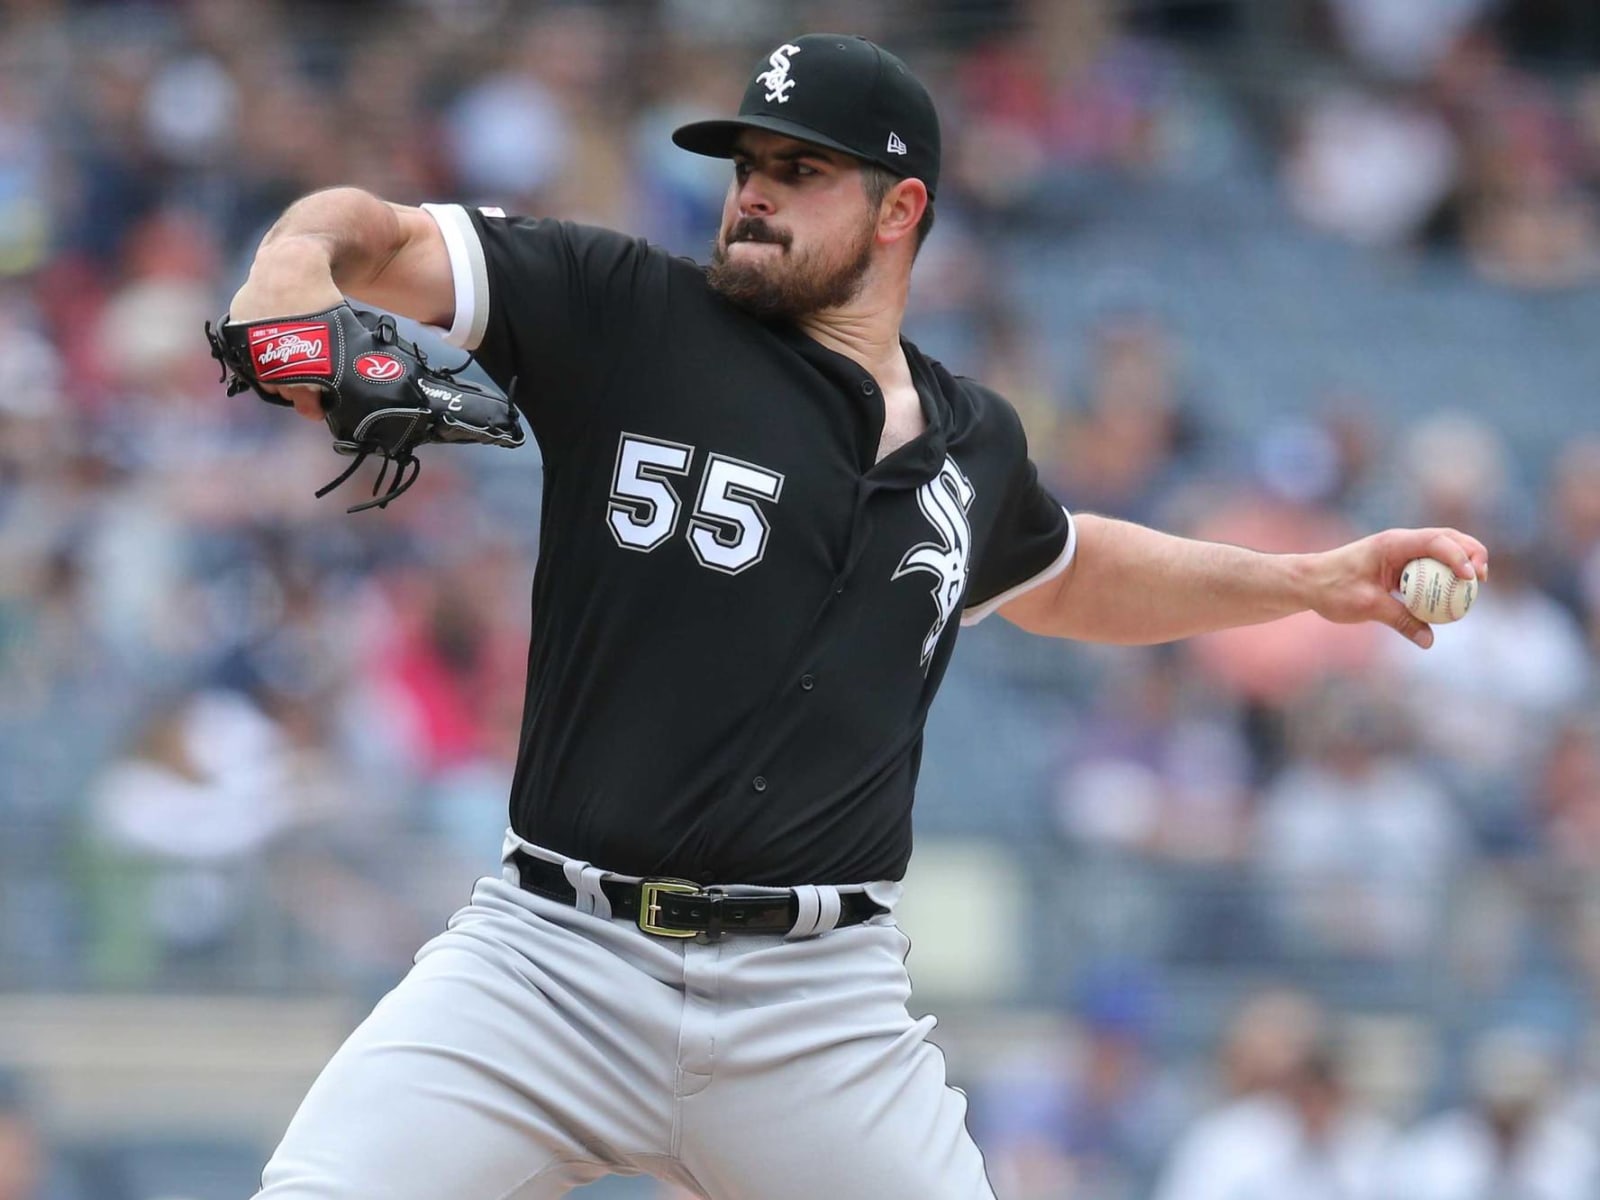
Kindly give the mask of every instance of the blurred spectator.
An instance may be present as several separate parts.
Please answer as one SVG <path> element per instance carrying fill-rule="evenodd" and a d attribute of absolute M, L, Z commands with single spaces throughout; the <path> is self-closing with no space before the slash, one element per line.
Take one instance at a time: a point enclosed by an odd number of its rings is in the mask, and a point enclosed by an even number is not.
<path fill-rule="evenodd" d="M 1600 646 L 1600 438 L 1580 436 L 1569 442 L 1557 455 L 1551 473 L 1548 510 L 1535 551 L 1535 580 L 1583 624 L 1592 647 Z"/>
<path fill-rule="evenodd" d="M 1395 639 L 1385 643 L 1389 665 L 1424 750 L 1434 754 L 1469 808 L 1476 833 L 1493 847 L 1517 846 L 1532 836 L 1532 818 L 1526 810 L 1526 782 L 1552 728 L 1551 722 L 1578 702 L 1591 684 L 1592 668 L 1582 629 L 1570 613 L 1537 586 L 1535 572 L 1541 572 L 1540 548 L 1531 535 L 1530 506 L 1515 480 L 1515 464 L 1504 436 L 1481 419 L 1445 411 L 1415 422 L 1403 437 L 1397 474 L 1407 491 L 1401 503 L 1409 523 L 1481 530 L 1493 545 L 1490 577 L 1468 619 L 1441 629 L 1426 654 Z"/>
<path fill-rule="evenodd" d="M 1437 934 L 1448 904 L 1451 876 L 1465 849 L 1465 831 L 1448 797 L 1419 762 L 1408 756 L 1402 715 L 1377 692 L 1350 683 L 1304 699 L 1292 712 L 1290 737 L 1295 759 L 1270 785 L 1262 798 L 1256 862 L 1271 890 L 1283 944 L 1292 954 L 1400 962 L 1416 961 Z"/>
<path fill-rule="evenodd" d="M 167 163 L 182 167 L 196 167 L 215 161 L 225 153 L 229 139 L 233 136 L 240 102 L 236 82 L 222 63 L 208 53 L 178 53 L 154 69 L 144 94 L 142 115 L 145 135 L 153 152 Z"/>
<path fill-rule="evenodd" d="M 1551 1047 L 1525 1029 L 1499 1028 L 1486 1033 L 1472 1046 L 1469 1059 L 1471 1106 L 1444 1113 L 1426 1121 L 1399 1141 L 1384 1171 L 1383 1200 L 1479 1200 L 1485 1196 L 1513 1200 L 1587 1200 L 1600 1192 L 1600 1153 L 1591 1134 L 1561 1117 L 1553 1108 L 1557 1098 L 1558 1066 Z"/>
<path fill-rule="evenodd" d="M 1055 428 L 1053 461 L 1040 462 L 1045 477 L 1068 508 L 1105 513 L 1149 524 L 1160 520 L 1160 506 L 1195 463 L 1199 450 L 1192 406 L 1182 391 L 1180 351 L 1170 333 L 1153 313 L 1127 310 L 1101 316 L 1088 335 L 1088 373 L 1082 410 L 1067 413 Z"/>
<path fill-rule="evenodd" d="M 1581 160 L 1578 129 L 1550 85 L 1511 65 L 1497 39 L 1485 28 L 1458 37 L 1434 73 L 1430 86 L 1437 104 L 1456 128 L 1464 166 L 1459 201 L 1463 237 L 1470 260 L 1488 279 L 1518 287 L 1568 286 L 1592 279 L 1600 267 L 1600 230 L 1593 201 L 1583 190 L 1576 170 Z"/>
<path fill-rule="evenodd" d="M 1021 1200 L 1044 1200 L 1048 1197 L 1075 1193 L 1078 1171 L 1069 1146 L 1067 1111 L 1080 1068 L 1074 1029 L 1067 1026 L 1059 1039 L 1036 1036 L 1025 1052 L 1004 1054 L 987 1063 L 973 1088 L 969 1124 L 985 1152 L 986 1172 L 1001 1194 Z"/>
<path fill-rule="evenodd" d="M 1080 985 L 1075 1005 L 1076 1019 L 1062 1027 L 1060 1039 L 1029 1053 L 989 1064 L 974 1091 L 974 1122 L 996 1190 L 1011 1200 L 1044 1199 L 1065 1193 L 1102 1200 L 1132 1200 L 1147 1193 L 1165 1149 L 1187 1115 L 1189 1095 L 1176 1073 L 1164 1067 L 1150 1045 L 1155 997 L 1149 977 L 1133 969 L 1099 971 Z"/>
<path fill-rule="evenodd" d="M 1318 94 L 1300 119 L 1284 168 L 1291 202 L 1306 222 L 1365 246 L 1401 246 L 1416 236 L 1452 191 L 1456 178 L 1458 153 L 1448 126 L 1438 114 L 1410 101 L 1346 92 Z"/>
<path fill-rule="evenodd" d="M 1153 1182 L 1165 1152 L 1188 1115 L 1189 1097 L 1182 1081 L 1163 1064 L 1153 1045 L 1159 996 L 1151 974 L 1137 969 L 1105 968 L 1080 981 L 1074 1005 L 1083 1035 L 1076 1079 L 1067 1094 L 1063 1125 L 1065 1143 L 1088 1194 L 1106 1197 L 1143 1195 Z"/>
<path fill-rule="evenodd" d="M 1554 867 L 1571 869 L 1582 874 L 1600 874 L 1600 714 L 1586 711 L 1572 714 L 1558 724 L 1533 778 L 1532 799 L 1541 834 L 1538 850 Z"/>
<path fill-rule="evenodd" d="M 1543 938 L 1554 941 L 1551 950 L 1572 963 L 1575 996 L 1568 1006 L 1587 1015 L 1589 999 L 1600 987 L 1600 714 L 1588 709 L 1571 714 L 1557 724 L 1530 783 L 1530 804 L 1539 835 L 1510 872 L 1528 929 L 1523 942 L 1538 945 Z M 1600 1137 L 1600 1122 L 1592 1130 Z"/>
<path fill-rule="evenodd" d="M 1184 672 L 1181 658 L 1169 649 L 1157 649 L 1133 658 L 1099 691 L 1098 702 L 1073 732 L 1074 753 L 1057 786 L 1057 813 L 1068 836 L 1085 844 L 1122 847 L 1154 857 L 1183 862 L 1226 863 L 1241 857 L 1246 846 L 1250 761 L 1234 714 L 1221 708 Z"/>
<path fill-rule="evenodd" d="M 490 75 L 470 88 L 456 103 L 447 126 L 448 146 L 458 178 L 470 195 L 508 200 L 520 211 L 538 212 L 548 208 L 548 202 L 541 204 L 542 193 L 554 186 L 566 164 L 571 136 L 554 95 L 539 77 L 538 37 L 528 33 L 519 47 L 528 58 Z"/>
<path fill-rule="evenodd" d="M 514 569 L 509 546 L 487 537 L 480 546 L 455 549 L 461 560 L 440 566 L 391 571 L 383 579 L 382 605 L 369 624 L 367 666 L 374 705 L 386 713 L 384 727 L 393 743 L 386 751 L 404 759 L 411 772 L 426 780 L 488 754 L 499 757 L 515 752 L 515 736 L 508 746 L 505 729 L 488 718 L 509 706 L 520 713 L 527 631 L 519 590 L 527 586 L 522 572 Z"/>
<path fill-rule="evenodd" d="M 1329 499 L 1341 510 L 1376 527 L 1388 514 L 1372 494 L 1382 478 L 1382 457 L 1387 431 L 1383 428 L 1376 399 L 1351 386 L 1333 386 L 1324 391 L 1317 400 L 1309 428 L 1287 431 L 1290 439 L 1303 441 L 1302 456 L 1317 471 L 1325 471 L 1330 463 L 1338 465 Z M 1325 438 L 1329 450 L 1318 448 Z"/>
<path fill-rule="evenodd" d="M 1276 986 L 1256 991 L 1244 999 L 1230 1017 L 1219 1038 L 1218 1085 L 1225 1101 L 1279 1088 L 1327 1036 L 1327 1015 L 1320 1004 L 1305 992 L 1289 986 Z"/>
<path fill-rule="evenodd" d="M 0 1200 L 45 1200 L 43 1190 L 45 1155 L 42 1139 L 22 1101 L 21 1084 L 0 1073 Z"/>
<path fill-rule="evenodd" d="M 1417 417 L 1409 422 L 1396 441 L 1395 459 L 1390 468 L 1399 492 L 1391 502 L 1413 524 L 1488 529 L 1500 534 L 1509 523 L 1516 532 L 1525 514 L 1526 502 L 1514 479 L 1514 462 L 1504 434 L 1480 417 L 1449 409 Z"/>
<path fill-rule="evenodd" d="M 1573 1077 L 1566 1095 L 1557 1106 L 1558 1115 L 1584 1131 L 1594 1145 L 1600 1146 L 1600 1029 L 1591 1028 L 1583 1035 L 1581 1047 L 1576 1059 Z"/>
<path fill-rule="evenodd" d="M 1415 80 L 1427 77 L 1463 31 L 1469 29 L 1475 20 L 1493 6 L 1493 0 L 1414 0 L 1400 6 L 1380 0 L 1324 0 L 1345 48 L 1359 63 L 1392 79 Z"/>
<path fill-rule="evenodd" d="M 1600 74 L 1591 70 L 1579 82 L 1574 94 L 1573 113 L 1576 126 L 1575 133 L 1578 144 L 1578 158 L 1582 175 L 1589 184 L 1600 178 Z"/>
<path fill-rule="evenodd" d="M 349 125 L 344 145 L 355 154 L 347 169 L 347 177 L 363 178 L 376 194 L 413 203 L 438 194 L 442 169 L 441 137 L 428 89 L 432 67 L 429 56 L 416 53 L 420 29 L 401 23 L 378 33 L 368 24 L 361 37 L 353 39 L 339 93 Z M 467 38 L 470 21 L 458 5 L 452 26 L 455 38 Z M 447 34 L 438 40 L 446 45 L 453 39 Z M 407 120 L 396 120 L 396 114 L 408 114 Z"/>
<path fill-rule="evenodd" d="M 16 276 L 38 268 L 44 261 L 55 231 L 50 174 L 55 166 L 45 132 L 40 92 L 33 86 L 23 48 L 13 39 L 0 38 L 0 276 Z"/>
<path fill-rule="evenodd" d="M 731 178 L 727 162 L 681 152 L 670 140 L 670 132 L 680 125 L 722 115 L 729 97 L 740 94 L 744 64 L 722 43 L 707 44 L 669 39 L 658 48 L 654 75 L 645 81 L 659 89 L 640 114 L 631 139 L 638 191 L 637 228 L 642 235 L 674 252 L 698 258 L 704 255 L 719 221 L 722 202 Z"/>
<path fill-rule="evenodd" d="M 1044 360 L 1044 342 L 1019 313 L 997 297 L 979 297 L 975 315 L 977 340 L 973 376 L 1006 398 L 1017 411 L 1023 423 L 1033 458 L 1048 472 L 1061 469 L 1050 464 L 1050 456 L 1058 445 L 1067 448 L 1061 433 L 1065 413 L 1048 364 Z"/>
<path fill-rule="evenodd" d="M 242 869 L 297 820 L 294 804 L 301 798 L 281 729 L 242 695 L 205 691 L 153 712 L 130 754 L 106 768 L 89 800 L 88 846 L 97 859 L 91 883 L 101 902 L 96 940 L 102 981 L 149 982 L 157 970 L 223 952 L 249 919 L 251 888 Z"/>
<path fill-rule="evenodd" d="M 1534 835 L 1534 815 L 1526 809 L 1528 785 L 1537 758 L 1556 729 L 1556 722 L 1582 700 L 1593 679 L 1582 630 L 1567 611 L 1536 587 L 1530 578 L 1530 548 L 1507 536 L 1495 539 L 1489 584 L 1481 589 L 1469 618 L 1438 631 L 1433 648 L 1422 654 L 1399 642 L 1390 654 L 1400 696 L 1424 748 L 1442 759 L 1449 777 L 1468 803 L 1475 831 L 1489 849 L 1523 847 Z"/>
<path fill-rule="evenodd" d="M 1201 1118 L 1179 1139 L 1155 1195 L 1157 1200 L 1263 1200 L 1292 1196 L 1300 1200 L 1377 1200 L 1384 1156 L 1393 1135 L 1388 1125 L 1354 1098 L 1340 1078 L 1338 1061 L 1324 1045 L 1299 1055 L 1274 1087 L 1242 1097 Z"/>
<path fill-rule="evenodd" d="M 1068 3 L 1028 0 L 1009 31 L 984 45 L 964 60 L 959 75 L 959 110 L 963 117 L 952 140 L 954 175 L 963 189 L 982 207 L 1003 212 L 1027 201 L 1058 172 L 1103 168 L 1140 173 L 1159 169 L 1173 149 L 1163 134 L 1163 120 L 1177 107 L 1172 67 L 1158 48 L 1134 42 L 1119 27 L 1114 5 L 1101 0 Z"/>
<path fill-rule="evenodd" d="M 626 224 L 632 214 L 626 203 L 629 191 L 628 142 L 620 119 L 623 111 L 611 82 L 624 77 L 617 69 L 621 40 L 614 35 L 612 16 L 598 6 L 552 6 L 507 39 L 508 58 L 503 68 L 470 87 L 455 105 L 447 127 L 449 152 L 462 185 L 470 197 L 501 205 L 511 211 L 569 216 L 608 225 Z"/>
<path fill-rule="evenodd" d="M 1394 635 L 1373 624 L 1337 625 L 1305 611 L 1282 620 L 1212 633 L 1187 642 L 1184 651 L 1203 677 L 1244 706 L 1246 731 L 1260 778 L 1277 771 L 1284 753 L 1283 713 L 1286 707 L 1328 679 L 1361 674 L 1378 661 L 1380 639 Z M 1202 493 L 1184 498 L 1189 535 L 1205 540 L 1253 547 L 1270 552 L 1293 553 L 1333 547 L 1360 536 L 1360 531 L 1335 504 L 1346 479 L 1337 441 L 1323 428 L 1304 421 L 1286 421 L 1255 439 L 1252 477 L 1248 483 L 1213 496 Z"/>

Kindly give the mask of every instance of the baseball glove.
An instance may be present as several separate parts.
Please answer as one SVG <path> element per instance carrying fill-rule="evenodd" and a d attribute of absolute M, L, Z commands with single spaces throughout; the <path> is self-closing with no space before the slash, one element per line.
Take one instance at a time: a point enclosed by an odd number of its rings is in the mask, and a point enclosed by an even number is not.
<path fill-rule="evenodd" d="M 325 418 L 339 453 L 355 457 L 349 468 L 315 494 L 320 498 L 344 483 L 371 454 L 385 459 L 369 500 L 347 509 L 352 513 L 387 504 L 410 487 L 421 468 L 413 450 L 424 443 L 474 443 L 519 447 L 526 437 L 513 400 L 455 376 L 463 368 L 433 369 L 419 347 L 399 336 L 393 318 L 342 304 L 321 313 L 231 324 L 225 316 L 216 328 L 208 321 L 205 328 L 213 357 L 221 363 L 229 397 L 249 389 L 270 403 L 288 406 L 289 402 L 263 389 L 263 384 L 308 385 L 322 389 Z M 378 495 L 391 467 L 396 470 L 388 490 Z"/>

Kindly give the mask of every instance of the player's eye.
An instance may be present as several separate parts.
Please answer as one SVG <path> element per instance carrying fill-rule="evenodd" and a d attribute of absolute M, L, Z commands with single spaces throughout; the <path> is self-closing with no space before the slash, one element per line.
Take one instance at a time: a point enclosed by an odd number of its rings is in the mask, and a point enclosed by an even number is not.
<path fill-rule="evenodd" d="M 735 178 L 741 182 L 748 178 L 751 168 L 748 162 L 741 160 L 735 160 L 734 164 Z"/>
<path fill-rule="evenodd" d="M 818 175 L 819 173 L 815 167 L 805 163 L 798 162 L 794 164 L 794 173 L 801 177 Z"/>

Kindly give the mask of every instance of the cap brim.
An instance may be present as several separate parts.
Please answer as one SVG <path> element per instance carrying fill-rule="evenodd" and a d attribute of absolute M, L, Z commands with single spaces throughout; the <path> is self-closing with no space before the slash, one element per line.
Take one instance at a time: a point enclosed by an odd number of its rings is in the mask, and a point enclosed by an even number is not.
<path fill-rule="evenodd" d="M 858 158 L 863 157 L 859 152 L 796 122 L 769 116 L 756 116 L 702 121 L 683 125 L 673 132 L 672 139 L 680 148 L 709 157 L 731 158 L 738 135 L 744 130 L 753 129 L 765 130 L 817 145 Z"/>

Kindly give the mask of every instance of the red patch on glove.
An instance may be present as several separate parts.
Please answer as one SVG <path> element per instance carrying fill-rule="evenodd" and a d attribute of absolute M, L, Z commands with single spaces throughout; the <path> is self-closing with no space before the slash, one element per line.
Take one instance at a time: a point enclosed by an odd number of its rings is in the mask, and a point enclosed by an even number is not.
<path fill-rule="evenodd" d="M 264 382 L 283 377 L 313 374 L 331 375 L 331 334 L 329 325 L 325 321 L 287 325 L 265 325 L 249 329 L 249 348 L 258 378 Z"/>
<path fill-rule="evenodd" d="M 370 353 L 359 356 L 355 361 L 354 370 L 360 377 L 374 383 L 387 383 L 399 381 L 406 373 L 406 367 L 399 359 L 391 355 L 382 353 Z"/>

